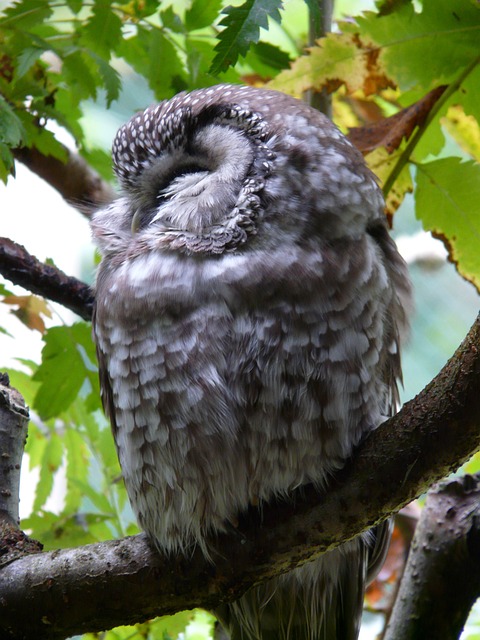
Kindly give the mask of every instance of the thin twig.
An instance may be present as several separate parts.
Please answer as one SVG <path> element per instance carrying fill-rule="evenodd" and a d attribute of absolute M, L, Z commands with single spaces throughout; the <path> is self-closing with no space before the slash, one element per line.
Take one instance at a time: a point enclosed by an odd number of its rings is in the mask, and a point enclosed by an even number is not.
<path fill-rule="evenodd" d="M 324 37 L 327 33 L 331 31 L 334 0 L 318 0 L 318 7 L 315 12 L 309 7 L 309 46 L 314 47 L 318 39 Z M 322 112 L 330 118 L 332 117 L 332 111 L 331 96 L 324 87 L 321 91 L 315 91 L 313 88 L 305 92 L 305 101 L 311 106 Z"/>

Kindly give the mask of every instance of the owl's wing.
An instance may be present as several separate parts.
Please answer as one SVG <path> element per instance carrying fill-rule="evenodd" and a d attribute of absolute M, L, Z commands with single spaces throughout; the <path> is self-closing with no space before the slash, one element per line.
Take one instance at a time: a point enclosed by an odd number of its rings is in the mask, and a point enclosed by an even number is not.
<path fill-rule="evenodd" d="M 96 305 L 94 305 L 92 320 L 92 330 L 95 337 L 96 352 L 97 356 L 99 371 L 99 376 L 101 396 L 102 403 L 106 416 L 110 422 L 113 434 L 115 435 L 117 428 L 115 417 L 115 409 L 112 386 L 107 365 L 106 357 L 100 346 L 99 334 L 100 330 L 98 326 L 96 314 Z"/>
<path fill-rule="evenodd" d="M 379 220 L 374 226 L 366 229 L 370 236 L 374 238 L 383 256 L 383 261 L 391 281 L 394 295 L 385 320 L 386 326 L 386 342 L 384 346 L 385 361 L 383 369 L 382 376 L 388 390 L 387 405 L 385 414 L 390 417 L 399 409 L 399 401 L 398 384 L 402 384 L 401 348 L 408 333 L 409 321 L 413 306 L 412 297 L 412 292 L 406 264 L 400 255 L 393 240 L 389 234 L 385 220 Z"/>

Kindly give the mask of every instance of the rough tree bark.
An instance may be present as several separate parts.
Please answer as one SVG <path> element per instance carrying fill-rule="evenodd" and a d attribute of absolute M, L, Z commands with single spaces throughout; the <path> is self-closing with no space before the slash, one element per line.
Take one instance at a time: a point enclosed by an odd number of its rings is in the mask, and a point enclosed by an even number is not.
<path fill-rule="evenodd" d="M 19 501 L 20 471 L 27 431 L 29 412 L 20 394 L 10 387 L 8 376 L 0 374 L 0 522 L 8 522 L 15 525 L 19 525 Z"/>
<path fill-rule="evenodd" d="M 86 320 L 91 320 L 94 299 L 92 291 L 89 286 L 75 278 L 68 276 L 58 268 L 41 262 L 26 251 L 24 247 L 7 238 L 0 238 L 0 274 L 15 284 L 22 286 L 32 292 L 64 306 Z"/>
<path fill-rule="evenodd" d="M 472 476 L 467 475 L 434 488 L 430 491 L 412 543 L 408 561 L 384 640 L 424 640 L 428 638 L 440 638 L 444 640 L 455 640 L 459 637 L 472 606 L 480 593 L 480 475 Z"/>
<path fill-rule="evenodd" d="M 437 378 L 396 416 L 383 424 L 361 444 L 354 457 L 337 476 L 326 494 L 318 494 L 310 486 L 295 493 L 294 502 L 265 505 L 261 512 L 253 509 L 241 518 L 238 528 L 212 541 L 214 564 L 206 562 L 198 551 L 188 558 L 163 558 L 150 551 L 142 536 L 70 550 L 46 553 L 16 560 L 0 571 L 0 638 L 61 638 L 88 630 L 98 630 L 196 606 L 210 608 L 222 602 L 235 599 L 250 586 L 314 558 L 380 521 L 425 491 L 431 484 L 455 469 L 480 447 L 480 397 L 477 383 L 480 372 L 480 322 L 478 318 L 465 340 Z"/>
<path fill-rule="evenodd" d="M 14 389 L 10 387 L 8 376 L 0 373 L 0 568 L 24 555 L 41 551 L 42 546 L 37 542 L 28 538 L 19 528 L 19 494 L 21 466 L 28 426 L 29 412 L 21 395 Z"/>

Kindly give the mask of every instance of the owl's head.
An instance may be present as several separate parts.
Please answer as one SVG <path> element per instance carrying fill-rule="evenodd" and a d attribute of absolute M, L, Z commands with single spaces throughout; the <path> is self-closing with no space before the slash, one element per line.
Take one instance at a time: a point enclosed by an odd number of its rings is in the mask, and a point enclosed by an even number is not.
<path fill-rule="evenodd" d="M 214 255 L 255 246 L 277 245 L 283 241 L 290 243 L 318 237 L 328 240 L 361 234 L 369 223 L 383 216 L 383 199 L 373 176 L 364 164 L 362 157 L 327 118 L 300 101 L 275 91 L 230 85 L 220 85 L 178 96 L 149 108 L 135 116 L 118 131 L 113 146 L 114 168 L 123 190 L 123 198 L 96 215 L 93 225 L 100 244 L 107 253 L 110 246 L 133 240 L 144 248 Z"/>

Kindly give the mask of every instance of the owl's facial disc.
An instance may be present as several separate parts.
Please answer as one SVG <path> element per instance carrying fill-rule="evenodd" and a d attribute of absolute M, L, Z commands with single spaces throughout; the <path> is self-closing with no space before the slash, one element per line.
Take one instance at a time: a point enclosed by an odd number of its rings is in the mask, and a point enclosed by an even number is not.
<path fill-rule="evenodd" d="M 231 216 L 240 190 L 254 159 L 254 151 L 250 142 L 242 132 L 232 127 L 216 124 L 210 124 L 205 126 L 180 148 L 160 155 L 150 167 L 146 168 L 142 176 L 143 191 L 149 193 L 148 202 L 141 202 L 132 219 L 132 232 L 135 233 L 144 228 L 154 225 L 160 230 L 177 230 L 197 233 L 201 233 Z"/>
<path fill-rule="evenodd" d="M 131 227 L 132 234 L 136 233 L 142 228 L 144 228 L 154 222 L 158 219 L 158 208 L 163 201 L 167 201 L 173 194 L 175 190 L 175 185 L 185 177 L 191 175 L 194 182 L 198 179 L 198 174 L 207 175 L 209 171 L 197 161 L 193 159 L 183 158 L 177 158 L 170 156 L 164 157 L 165 165 L 173 164 L 177 166 L 169 172 L 167 166 L 163 167 L 159 166 L 157 168 L 160 174 L 166 173 L 163 177 L 163 182 L 155 188 L 157 202 L 154 209 L 146 212 L 144 207 L 139 207 L 132 218 Z"/>

